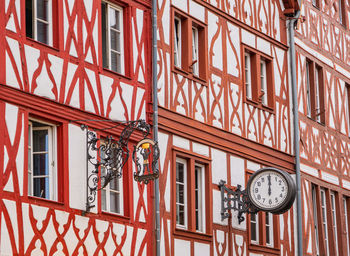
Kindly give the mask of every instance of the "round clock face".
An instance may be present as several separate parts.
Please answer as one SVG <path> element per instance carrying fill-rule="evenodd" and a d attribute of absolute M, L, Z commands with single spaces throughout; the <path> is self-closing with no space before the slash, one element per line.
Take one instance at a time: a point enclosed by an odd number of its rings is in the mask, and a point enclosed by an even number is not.
<path fill-rule="evenodd" d="M 255 207 L 261 210 L 270 212 L 277 213 L 283 212 L 289 209 L 285 209 L 286 206 L 290 207 L 295 197 L 295 187 L 294 182 L 289 174 L 280 170 L 273 168 L 263 168 L 254 173 L 249 180 L 247 188 L 249 197 L 251 201 Z"/>

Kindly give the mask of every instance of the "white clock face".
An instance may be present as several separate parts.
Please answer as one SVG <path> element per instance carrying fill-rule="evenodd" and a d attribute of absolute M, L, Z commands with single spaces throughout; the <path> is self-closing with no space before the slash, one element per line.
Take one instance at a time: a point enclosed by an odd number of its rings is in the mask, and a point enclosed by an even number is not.
<path fill-rule="evenodd" d="M 280 173 L 273 171 L 266 171 L 256 175 L 252 181 L 249 189 L 250 191 L 251 199 L 256 206 L 265 210 L 274 209 L 279 207 L 284 204 L 288 194 L 288 183 L 284 177 Z"/>

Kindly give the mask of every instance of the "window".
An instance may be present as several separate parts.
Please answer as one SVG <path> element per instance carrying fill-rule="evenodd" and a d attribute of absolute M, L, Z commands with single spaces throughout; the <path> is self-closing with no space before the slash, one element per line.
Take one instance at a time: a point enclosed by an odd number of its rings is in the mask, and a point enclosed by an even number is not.
<path fill-rule="evenodd" d="M 330 193 L 331 199 L 331 206 L 333 230 L 335 245 L 336 251 L 335 255 L 337 256 L 338 254 L 337 247 L 338 249 L 338 241 L 337 230 L 338 232 L 337 226 L 337 222 L 336 218 L 337 214 L 336 209 L 336 200 L 335 193 L 333 192 Z"/>
<path fill-rule="evenodd" d="M 326 199 L 325 190 L 323 189 L 322 188 L 320 192 L 321 194 L 321 215 L 322 220 L 321 222 L 323 226 L 324 235 L 323 238 L 325 242 L 326 248 L 326 255 L 329 255 L 329 244 L 328 233 L 327 216 L 327 210 Z"/>
<path fill-rule="evenodd" d="M 174 65 L 179 68 L 181 68 L 181 21 L 179 18 L 175 17 L 174 22 Z"/>
<path fill-rule="evenodd" d="M 108 3 L 102 2 L 102 15 L 101 13 L 102 20 L 102 41 L 103 63 L 103 67 L 111 70 L 118 73 L 123 74 L 125 73 L 124 66 L 124 48 L 123 17 L 123 8 L 119 6 Z"/>
<path fill-rule="evenodd" d="M 208 189 L 208 165 L 193 158 L 186 158 L 182 157 L 176 157 L 175 183 L 176 191 L 175 201 L 176 215 L 176 229 L 181 230 L 186 230 L 199 233 L 208 233 L 207 225 L 209 213 L 208 214 L 209 202 L 209 197 L 207 193 Z"/>
<path fill-rule="evenodd" d="M 123 182 L 122 182 L 124 175 L 123 176 L 119 178 L 117 177 L 113 178 L 109 184 L 101 190 L 101 205 L 102 211 L 110 212 L 118 214 L 124 214 L 123 203 Z M 102 161 L 101 170 L 101 174 L 102 176 L 106 174 L 106 170 L 103 166 L 103 160 Z M 101 156 L 103 158 L 105 157 L 104 151 L 102 151 Z"/>
<path fill-rule="evenodd" d="M 207 66 L 206 53 L 206 46 L 205 25 L 198 21 L 184 14 L 174 10 L 173 33 L 173 65 L 175 70 L 185 72 L 189 76 L 193 78 L 199 78 L 205 80 L 206 78 L 206 70 Z"/>
<path fill-rule="evenodd" d="M 316 248 L 317 255 L 319 255 L 319 233 L 318 222 L 317 207 L 316 190 L 315 186 L 312 186 L 312 191 L 313 209 L 314 227 L 315 240 Z"/>
<path fill-rule="evenodd" d="M 312 0 L 312 5 L 317 8 L 319 8 L 319 0 Z"/>
<path fill-rule="evenodd" d="M 246 96 L 248 99 L 252 99 L 252 93 L 251 76 L 251 64 L 250 62 L 251 58 L 250 53 L 246 52 L 245 55 L 245 84 Z"/>
<path fill-rule="evenodd" d="M 338 0 L 338 9 L 339 23 L 345 26 L 346 24 L 346 20 L 345 16 L 346 18 L 345 7 L 346 9 L 345 5 L 344 0 Z"/>
<path fill-rule="evenodd" d="M 349 230 L 348 217 L 349 219 L 348 212 L 348 205 L 347 201 L 348 201 L 346 197 L 343 197 L 344 216 L 345 220 L 345 228 L 346 242 L 347 254 L 345 255 L 350 255 L 349 240 Z"/>
<path fill-rule="evenodd" d="M 341 225 L 339 225 L 341 218 L 339 209 L 339 205 L 337 203 L 338 194 L 337 193 L 326 188 L 320 187 L 317 185 L 312 185 L 313 216 L 314 220 L 314 234 L 313 239 L 315 239 L 316 249 L 317 255 L 343 255 L 339 253 L 339 234 L 347 233 L 347 209 L 344 207 L 345 223 Z"/>
<path fill-rule="evenodd" d="M 245 49 L 244 58 L 244 82 L 245 96 L 248 101 L 253 104 L 271 108 L 273 108 L 274 104 L 273 76 L 272 67 L 272 59 L 268 58 L 267 56 L 263 56 L 259 53 L 253 50 L 249 49 Z"/>
<path fill-rule="evenodd" d="M 323 68 L 320 66 L 309 60 L 307 60 L 306 65 L 306 108 L 307 106 L 306 112 L 307 116 L 320 123 L 325 124 L 325 114 L 324 99 L 323 76 Z"/>
<path fill-rule="evenodd" d="M 25 4 L 26 12 L 26 36 L 31 38 L 39 42 L 46 44 L 50 46 L 57 46 L 57 37 L 58 29 L 53 26 L 57 24 L 57 0 L 26 0 Z"/>
<path fill-rule="evenodd" d="M 274 247 L 274 225 L 273 214 L 266 212 L 260 212 L 256 214 L 250 214 L 250 240 L 252 244 L 256 245 L 260 245 L 270 247 Z"/>
<path fill-rule="evenodd" d="M 43 198 L 51 200 L 57 200 L 57 160 L 56 150 L 57 144 L 56 133 L 56 126 L 35 120 L 29 120 L 28 125 L 28 194 L 31 196 Z"/>

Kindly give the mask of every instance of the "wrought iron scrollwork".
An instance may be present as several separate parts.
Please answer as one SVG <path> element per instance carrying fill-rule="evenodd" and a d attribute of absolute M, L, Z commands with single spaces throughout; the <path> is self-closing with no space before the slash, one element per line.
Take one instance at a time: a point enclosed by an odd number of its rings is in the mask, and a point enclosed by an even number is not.
<path fill-rule="evenodd" d="M 241 185 L 237 185 L 237 186 L 236 190 L 232 190 L 229 188 L 225 186 L 225 181 L 221 180 L 219 183 L 219 185 L 221 192 L 221 219 L 223 220 L 229 217 L 230 215 L 228 211 L 229 210 L 234 210 L 238 211 L 238 218 L 239 224 L 245 220 L 245 218 L 241 215 L 244 213 L 257 213 L 258 209 L 254 207 L 250 200 L 246 190 L 241 190 Z M 227 195 L 226 197 L 225 195 L 225 191 Z"/>
<path fill-rule="evenodd" d="M 137 170 L 135 173 L 135 180 L 141 182 L 147 183 L 152 179 L 158 178 L 158 170 L 155 171 L 155 161 L 157 161 L 159 157 L 159 151 L 158 144 L 149 139 L 146 139 L 150 132 L 151 126 L 143 120 L 129 121 L 121 133 L 118 141 L 111 136 L 108 136 L 104 139 L 98 139 L 96 133 L 87 129 L 87 126 L 82 126 L 82 128 L 87 130 L 87 160 L 93 167 L 90 173 L 88 171 L 88 176 L 87 183 L 88 191 L 86 211 L 88 211 L 95 206 L 94 203 L 96 199 L 97 191 L 105 187 L 115 178 L 120 178 L 122 175 L 122 170 L 129 157 L 129 150 L 128 145 L 131 134 L 136 130 L 141 131 L 144 138 L 143 140 L 149 140 L 149 142 L 153 143 L 152 147 L 152 156 L 153 160 L 152 165 L 152 171 L 156 175 L 146 176 L 152 172 L 149 172 L 145 177 L 140 176 L 139 166 L 137 157 L 134 160 L 137 166 Z M 147 163 L 151 149 L 143 149 L 141 154 Z M 133 155 L 137 156 L 136 150 L 136 146 Z M 110 128 L 113 128 L 120 125 L 120 124 L 117 125 Z"/>

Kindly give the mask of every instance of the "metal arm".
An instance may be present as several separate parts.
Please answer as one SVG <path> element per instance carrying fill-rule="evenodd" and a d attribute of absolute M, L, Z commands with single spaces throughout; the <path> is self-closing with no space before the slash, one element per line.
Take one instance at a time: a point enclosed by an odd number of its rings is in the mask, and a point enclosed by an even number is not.
<path fill-rule="evenodd" d="M 257 213 L 258 209 L 255 208 L 251 202 L 247 193 L 246 190 L 241 190 L 241 185 L 237 185 L 237 189 L 233 190 L 225 186 L 226 181 L 220 180 L 219 185 L 221 192 L 221 219 L 223 220 L 229 217 L 230 215 L 229 210 L 234 210 L 238 211 L 238 218 L 239 224 L 245 220 L 245 218 L 241 215 L 244 213 Z M 226 197 L 225 195 L 225 191 L 227 195 Z"/>

